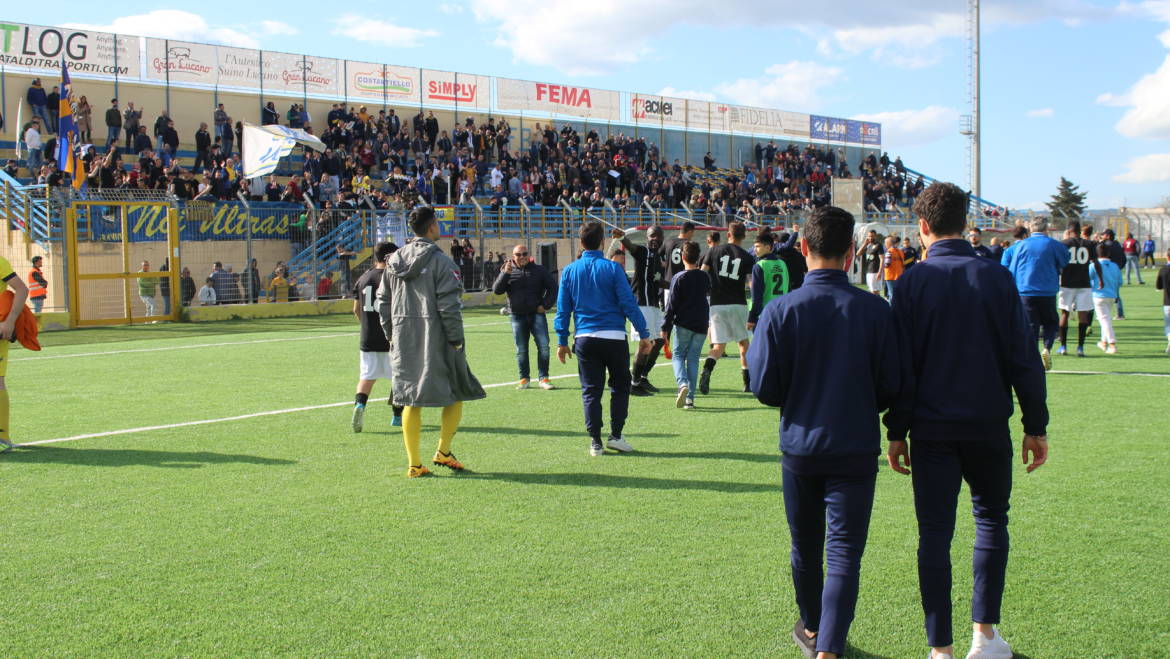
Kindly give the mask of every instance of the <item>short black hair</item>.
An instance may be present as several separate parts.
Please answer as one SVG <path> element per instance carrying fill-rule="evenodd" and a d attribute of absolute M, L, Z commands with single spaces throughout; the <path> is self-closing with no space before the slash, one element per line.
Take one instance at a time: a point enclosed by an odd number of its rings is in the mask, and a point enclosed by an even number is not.
<path fill-rule="evenodd" d="M 721 239 L 721 234 L 717 231 L 710 231 L 708 234 L 708 239 L 713 243 L 719 243 Z"/>
<path fill-rule="evenodd" d="M 734 240 L 742 240 L 746 234 L 745 225 L 741 222 L 735 221 L 728 224 L 728 232 Z"/>
<path fill-rule="evenodd" d="M 38 255 L 32 257 L 31 262 L 35 266 L 38 262 L 42 261 L 42 256 Z"/>
<path fill-rule="evenodd" d="M 579 236 L 582 246 L 587 250 L 596 250 L 600 248 L 604 237 L 604 230 L 602 226 L 599 222 L 586 222 L 580 227 Z"/>
<path fill-rule="evenodd" d="M 936 182 L 927 187 L 918 197 L 913 206 L 913 211 L 916 216 L 926 221 L 931 233 L 935 236 L 948 236 L 961 234 L 966 226 L 969 195 L 953 183 Z"/>
<path fill-rule="evenodd" d="M 385 262 L 386 258 L 398 250 L 398 247 L 395 243 L 388 241 L 377 243 L 374 250 L 374 257 L 376 262 Z"/>
<path fill-rule="evenodd" d="M 696 264 L 700 257 L 700 247 L 697 242 L 688 240 L 682 245 L 682 257 L 685 263 Z"/>
<path fill-rule="evenodd" d="M 696 227 L 695 223 L 691 221 L 685 221 L 681 226 L 681 233 L 688 233 L 694 231 Z"/>
<path fill-rule="evenodd" d="M 852 243 L 855 222 L 851 213 L 832 205 L 815 208 L 804 227 L 804 236 L 810 252 L 826 259 L 835 259 L 845 256 L 849 251 Z"/>
<path fill-rule="evenodd" d="M 770 246 L 774 245 L 774 238 L 773 234 L 769 231 L 762 231 L 756 236 L 755 241 L 757 243 L 762 244 Z"/>
<path fill-rule="evenodd" d="M 409 215 L 409 221 L 412 232 L 417 236 L 422 237 L 425 235 L 435 221 L 434 210 L 430 207 L 423 206 L 412 210 Z"/>

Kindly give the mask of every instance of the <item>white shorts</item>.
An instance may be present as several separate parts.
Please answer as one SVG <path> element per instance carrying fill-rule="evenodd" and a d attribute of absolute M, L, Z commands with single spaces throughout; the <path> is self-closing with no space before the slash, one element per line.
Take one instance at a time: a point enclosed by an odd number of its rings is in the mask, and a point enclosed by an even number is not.
<path fill-rule="evenodd" d="M 746 305 L 731 304 L 727 305 L 712 305 L 710 309 L 711 331 L 711 344 L 721 344 L 734 343 L 750 339 L 751 335 L 746 326 L 748 319 L 748 309 Z"/>
<path fill-rule="evenodd" d="M 651 340 L 659 339 L 664 320 L 664 315 L 662 310 L 657 307 L 651 306 L 638 306 L 646 323 Z M 639 335 L 632 325 L 629 334 L 630 341 L 639 341 Z"/>
<path fill-rule="evenodd" d="M 1085 312 L 1093 311 L 1094 305 L 1090 288 L 1071 288 L 1061 287 L 1059 292 L 1058 307 L 1061 310 L 1070 312 L 1074 311 Z"/>
<path fill-rule="evenodd" d="M 866 273 L 866 280 L 868 288 L 872 292 L 881 292 L 883 287 L 882 272 L 878 272 L 876 273 Z"/>
<path fill-rule="evenodd" d="M 360 351 L 360 372 L 359 379 L 364 380 L 391 379 L 391 369 L 389 356 L 389 352 L 374 352 Z"/>

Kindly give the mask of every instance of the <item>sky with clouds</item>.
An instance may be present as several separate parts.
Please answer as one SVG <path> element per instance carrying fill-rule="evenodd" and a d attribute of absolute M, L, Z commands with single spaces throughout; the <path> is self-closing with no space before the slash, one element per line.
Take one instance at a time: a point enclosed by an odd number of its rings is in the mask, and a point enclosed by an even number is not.
<path fill-rule="evenodd" d="M 969 113 L 967 86 L 967 3 L 962 0 L 840 0 L 830 3 L 784 0 L 593 0 L 448 0 L 431 3 L 344 4 L 331 11 L 328 4 L 287 0 L 281 3 L 244 3 L 206 0 L 186 10 L 133 10 L 90 2 L 57 2 L 50 12 L 26 2 L 4 8 L 2 19 L 37 24 L 76 24 L 124 33 L 650 93 L 658 93 L 882 122 L 884 148 L 916 170 L 967 185 L 966 139 L 959 134 L 961 116 Z M 1092 208 L 1155 206 L 1170 195 L 1170 0 L 1001 0 L 983 3 L 982 56 L 983 197 L 1014 208 L 1040 206 L 1054 191 L 1062 175 L 1082 187 Z"/>

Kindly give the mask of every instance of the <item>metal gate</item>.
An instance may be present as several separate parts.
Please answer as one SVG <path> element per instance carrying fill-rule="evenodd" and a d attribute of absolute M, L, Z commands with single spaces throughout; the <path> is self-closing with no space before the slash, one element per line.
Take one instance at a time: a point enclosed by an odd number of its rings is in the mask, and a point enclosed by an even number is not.
<path fill-rule="evenodd" d="M 142 200 L 95 200 L 72 201 L 64 213 L 70 296 L 69 312 L 72 326 L 77 327 L 147 323 L 179 319 L 180 296 L 179 229 L 178 215 L 173 205 L 164 199 Z"/>

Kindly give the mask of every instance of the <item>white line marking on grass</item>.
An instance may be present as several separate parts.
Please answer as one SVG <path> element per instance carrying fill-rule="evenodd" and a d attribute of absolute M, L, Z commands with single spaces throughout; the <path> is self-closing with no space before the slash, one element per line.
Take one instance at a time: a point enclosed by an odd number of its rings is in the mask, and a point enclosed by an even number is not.
<path fill-rule="evenodd" d="M 1125 372 L 1099 371 L 1084 371 L 1062 370 L 1054 370 L 1049 373 L 1058 374 L 1087 375 L 1106 375 L 1129 376 L 1152 377 L 1170 377 L 1170 373 Z"/>
<path fill-rule="evenodd" d="M 149 348 L 114 350 L 99 352 L 75 353 L 56 355 L 46 355 L 11 359 L 10 362 L 38 361 L 43 360 L 136 353 L 161 352 L 167 351 L 238 345 L 249 345 L 278 342 L 283 342 L 350 337 L 356 336 L 358 332 L 352 331 L 344 333 L 301 337 L 279 338 L 183 345 L 154 348 Z M 465 325 L 464 328 L 505 325 L 510 323 L 497 321 L 492 323 L 475 324 Z"/>
<path fill-rule="evenodd" d="M 353 405 L 352 401 L 340 402 L 274 410 L 219 418 L 183 422 L 84 434 L 67 437 L 27 442 L 19 445 L 26 446 L 31 446 L 121 435 L 177 428 L 235 421 L 268 416 L 316 410 Z M 483 385 L 485 389 L 502 387 L 515 385 L 516 381 L 512 380 L 507 382 Z M 549 377 L 553 379 L 576 378 L 578 374 L 566 374 Z M 388 399 L 384 398 L 371 399 L 371 402 L 380 402 Z"/>

